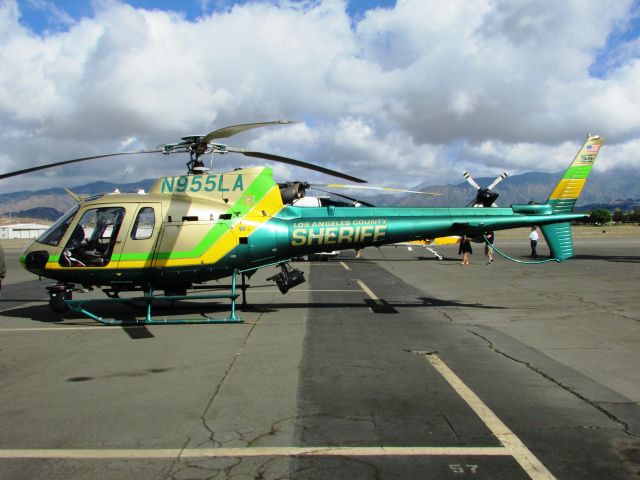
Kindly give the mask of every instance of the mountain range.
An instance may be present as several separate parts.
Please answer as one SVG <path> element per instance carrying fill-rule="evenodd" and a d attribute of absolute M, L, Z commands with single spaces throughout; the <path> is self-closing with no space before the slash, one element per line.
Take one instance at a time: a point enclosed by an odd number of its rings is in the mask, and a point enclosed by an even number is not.
<path fill-rule="evenodd" d="M 617 169 L 603 172 L 596 171 L 592 172 L 576 205 L 577 209 L 588 209 L 597 205 L 606 208 L 632 209 L 634 205 L 640 204 L 640 171 L 636 169 Z M 494 192 L 501 194 L 497 201 L 498 206 L 508 206 L 512 204 L 525 204 L 530 202 L 545 203 L 565 171 L 553 173 L 530 172 L 518 175 L 509 176 L 495 187 Z M 466 182 L 448 186 L 435 185 L 427 181 L 416 186 L 413 190 L 439 192 L 445 195 L 438 197 L 414 196 L 419 198 L 404 197 L 394 204 L 398 205 L 414 205 L 435 206 L 468 205 L 475 197 L 475 190 Z M 484 178 L 474 178 L 481 187 L 486 187 L 494 181 L 494 176 Z"/>
<path fill-rule="evenodd" d="M 77 202 L 62 188 L 51 188 L 35 191 L 26 190 L 0 194 L 0 217 L 14 217 L 31 219 L 35 221 L 54 221 L 63 213 L 72 207 Z M 135 192 L 141 189 L 148 190 L 155 180 L 151 178 L 137 182 L 119 185 L 114 183 L 99 181 L 76 187 L 72 189 L 75 194 L 86 196 L 113 192 L 117 188 L 123 192 Z"/>
<path fill-rule="evenodd" d="M 593 172 L 577 204 L 578 210 L 587 210 L 595 208 L 621 209 L 625 211 L 640 207 L 640 172 L 635 169 L 617 169 L 603 172 Z M 16 217 L 48 222 L 53 221 L 74 205 L 75 201 L 61 187 L 34 191 L 22 191 L 0 194 L 0 217 Z M 379 206 L 465 206 L 475 199 L 475 191 L 466 181 L 453 185 L 438 185 L 428 180 L 409 188 L 415 190 L 442 193 L 442 196 L 404 195 L 371 195 L 340 190 L 336 193 L 346 194 Z M 501 206 L 508 206 L 515 203 L 521 204 L 531 202 L 544 203 L 557 183 L 563 172 L 551 173 L 530 172 L 524 174 L 509 176 L 494 189 L 500 196 L 496 203 Z M 73 188 L 74 193 L 81 195 L 92 195 L 109 192 L 113 192 L 116 188 L 123 192 L 135 192 L 141 189 L 148 190 L 155 179 L 148 179 L 137 182 L 118 185 L 114 183 L 99 181 Z M 492 183 L 494 178 L 474 178 L 480 186 L 485 187 Z M 309 195 L 316 193 L 310 190 Z"/>

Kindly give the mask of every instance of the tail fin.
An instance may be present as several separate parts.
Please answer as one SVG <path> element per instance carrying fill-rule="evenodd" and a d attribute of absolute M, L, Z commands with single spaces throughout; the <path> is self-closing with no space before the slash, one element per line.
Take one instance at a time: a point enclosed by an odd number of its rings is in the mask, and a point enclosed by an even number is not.
<path fill-rule="evenodd" d="M 589 175 L 603 141 L 601 137 L 597 135 L 589 135 L 578 153 L 558 184 L 548 200 L 547 204 L 552 206 L 553 213 L 570 213 L 583 189 L 586 180 Z"/>
<path fill-rule="evenodd" d="M 603 141 L 600 136 L 589 134 L 585 142 L 546 203 L 551 206 L 553 213 L 571 213 L 576 202 L 580 195 L 592 168 Z M 571 224 L 567 222 L 542 226 L 541 229 L 553 257 L 561 261 L 574 255 L 573 246 Z"/>

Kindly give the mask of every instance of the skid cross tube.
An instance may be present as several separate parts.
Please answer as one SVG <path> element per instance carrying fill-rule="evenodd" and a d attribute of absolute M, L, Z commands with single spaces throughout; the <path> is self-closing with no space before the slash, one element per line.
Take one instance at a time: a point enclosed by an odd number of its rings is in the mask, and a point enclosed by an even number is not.
<path fill-rule="evenodd" d="M 151 287 L 145 292 L 143 297 L 121 298 L 109 298 L 74 300 L 64 300 L 65 304 L 72 310 L 81 313 L 98 322 L 104 325 L 116 326 L 131 325 L 155 325 L 188 324 L 212 324 L 235 323 L 241 323 L 244 321 L 236 316 L 236 301 L 239 295 L 236 291 L 236 277 L 238 270 L 234 269 L 231 286 L 231 292 L 222 294 L 180 295 L 153 295 L 153 288 Z M 230 316 L 222 319 L 217 319 L 206 317 L 187 319 L 168 319 L 160 320 L 152 318 L 152 305 L 154 300 L 167 300 L 171 301 L 192 299 L 196 300 L 201 299 L 224 299 L 226 298 L 231 300 Z M 87 310 L 84 306 L 93 303 L 117 302 L 122 303 L 131 303 L 141 300 L 145 301 L 146 311 L 146 315 L 144 320 L 129 321 L 114 319 L 105 319 Z"/>

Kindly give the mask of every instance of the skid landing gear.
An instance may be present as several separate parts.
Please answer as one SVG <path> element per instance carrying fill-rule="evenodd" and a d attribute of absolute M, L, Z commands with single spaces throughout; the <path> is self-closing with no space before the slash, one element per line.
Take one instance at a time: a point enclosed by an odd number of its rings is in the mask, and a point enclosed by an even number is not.
<path fill-rule="evenodd" d="M 121 298 L 116 295 L 111 295 L 107 298 L 100 298 L 72 300 L 73 285 L 65 284 L 58 284 L 47 287 L 50 295 L 50 306 L 56 313 L 65 313 L 71 310 L 78 312 L 104 325 L 115 325 L 119 326 L 134 325 L 200 324 L 243 323 L 241 319 L 236 316 L 236 300 L 240 296 L 236 291 L 236 276 L 238 272 L 236 270 L 232 276 L 231 290 L 229 293 L 188 295 L 184 294 L 154 295 L 154 288 L 149 286 L 142 297 Z M 218 319 L 204 316 L 191 319 L 155 319 L 152 315 L 152 306 L 154 301 L 163 300 L 173 302 L 179 300 L 207 300 L 210 299 L 230 299 L 231 303 L 229 317 Z M 101 303 L 130 303 L 140 301 L 145 302 L 146 315 L 144 319 L 131 321 L 114 319 L 106 319 L 90 311 L 86 307 L 92 304 Z"/>
<path fill-rule="evenodd" d="M 434 249 L 427 246 L 424 247 L 433 254 L 437 259 L 439 261 L 443 260 L 443 256 L 440 254 Z"/>

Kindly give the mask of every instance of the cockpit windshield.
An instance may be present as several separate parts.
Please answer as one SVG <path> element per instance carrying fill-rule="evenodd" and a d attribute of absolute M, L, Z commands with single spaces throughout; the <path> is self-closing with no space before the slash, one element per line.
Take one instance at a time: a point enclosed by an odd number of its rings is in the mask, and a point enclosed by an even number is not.
<path fill-rule="evenodd" d="M 79 204 L 77 204 L 73 207 L 61 217 L 45 232 L 41 236 L 37 238 L 37 242 L 52 246 L 58 246 L 62 238 L 66 232 L 70 224 L 79 208 Z"/>

